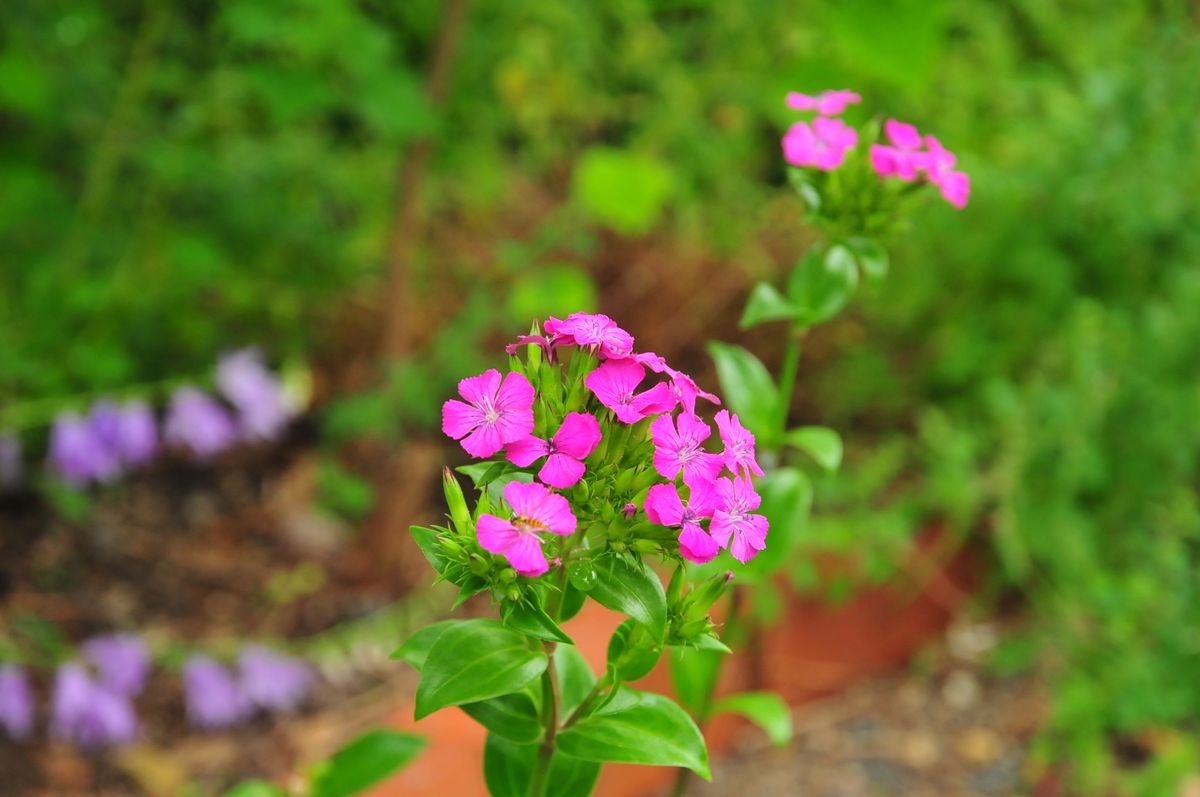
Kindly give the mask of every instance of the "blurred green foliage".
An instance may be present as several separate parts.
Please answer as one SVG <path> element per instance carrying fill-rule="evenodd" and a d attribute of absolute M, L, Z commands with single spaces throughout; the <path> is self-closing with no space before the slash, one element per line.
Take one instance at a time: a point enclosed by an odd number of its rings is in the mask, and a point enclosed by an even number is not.
<path fill-rule="evenodd" d="M 206 372 L 219 350 L 257 342 L 277 356 L 310 353 L 342 298 L 378 286 L 392 215 L 393 176 L 407 143 L 428 133 L 437 145 L 422 202 L 428 216 L 456 223 L 501 216 L 530 183 L 548 186 L 556 202 L 537 226 L 495 246 L 485 275 L 439 251 L 438 268 L 453 287 L 426 355 L 399 365 L 380 391 L 335 402 L 325 420 L 330 443 L 437 423 L 437 407 L 457 377 L 486 367 L 474 345 L 535 315 L 595 305 L 597 292 L 582 266 L 595 249 L 594 228 L 675 236 L 761 270 L 755 239 L 774 232 L 763 209 L 784 183 L 777 140 L 789 117 L 780 102 L 787 89 L 857 88 L 890 114 L 937 133 L 973 176 L 972 206 L 959 215 L 937 202 L 889 246 L 893 272 L 817 343 L 832 354 L 800 374 L 817 421 L 847 432 L 843 474 L 819 483 L 808 545 L 856 551 L 870 579 L 890 576 L 915 528 L 942 519 L 959 534 L 982 530 L 994 542 L 1004 578 L 1027 593 L 1037 630 L 1060 664 L 1046 757 L 1071 763 L 1083 794 L 1109 783 L 1113 737 L 1186 723 L 1200 711 L 1200 671 L 1196 486 L 1200 449 L 1195 308 L 1200 300 L 1200 157 L 1195 109 L 1200 107 L 1200 40 L 1192 8 L 1181 0 L 1009 0 L 1005 2 L 620 0 L 612 3 L 476 2 L 461 43 L 446 107 L 433 111 L 420 91 L 442 4 L 434 0 L 228 0 L 222 3 L 29 0 L 0 5 L 0 406 Z M 1169 738 L 1124 788 L 1153 795 L 1186 758 Z M 351 476 L 329 468 L 322 479 L 326 500 L 350 516 L 366 511 L 372 497 Z"/>

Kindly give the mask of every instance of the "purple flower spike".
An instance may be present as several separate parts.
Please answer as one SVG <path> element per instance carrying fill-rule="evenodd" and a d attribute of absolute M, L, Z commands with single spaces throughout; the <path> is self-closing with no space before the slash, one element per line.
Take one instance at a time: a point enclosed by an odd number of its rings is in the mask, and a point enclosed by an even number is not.
<path fill-rule="evenodd" d="M 109 691 L 125 697 L 134 697 L 142 691 L 150 674 L 151 663 L 148 649 L 143 640 L 135 634 L 114 634 L 93 638 L 84 644 L 83 651 L 86 659 L 97 668 L 100 684 Z"/>
<path fill-rule="evenodd" d="M 21 667 L 11 664 L 0 666 L 0 724 L 14 740 L 25 740 L 33 730 L 35 716 L 35 699 L 27 675 Z"/>
<path fill-rule="evenodd" d="M 241 650 L 238 659 L 242 691 L 255 703 L 265 709 L 282 712 L 293 711 L 305 700 L 313 684 L 314 672 L 306 662 L 276 652 L 260 646 L 248 645 Z"/>
<path fill-rule="evenodd" d="M 183 668 L 183 677 L 187 718 L 192 725 L 206 729 L 215 729 L 228 727 L 244 721 L 253 711 L 254 705 L 242 691 L 232 673 L 226 668 L 207 656 L 196 654 L 189 658 Z"/>
<path fill-rule="evenodd" d="M 156 452 L 158 443 L 157 430 L 153 413 L 145 402 L 133 401 L 120 405 L 107 400 L 102 400 L 93 405 L 89 420 L 93 432 L 110 454 L 126 465 L 134 466 L 142 464 L 152 458 Z"/>
<path fill-rule="evenodd" d="M 236 440 L 237 432 L 234 422 L 224 408 L 208 395 L 193 387 L 181 387 L 173 394 L 163 435 L 167 441 L 184 446 L 199 458 L 210 458 L 230 446 Z"/>
<path fill-rule="evenodd" d="M 65 413 L 56 420 L 51 435 L 49 456 L 53 468 L 64 481 L 79 487 L 89 482 L 109 480 L 119 472 L 120 464 L 114 453 L 109 450 L 90 423 L 75 413 Z"/>
<path fill-rule="evenodd" d="M 2 432 L 0 436 L 0 492 L 15 488 L 20 485 L 23 477 L 22 468 L 22 451 L 20 439 L 15 432 Z"/>
<path fill-rule="evenodd" d="M 90 749 L 130 743 L 136 737 L 138 729 L 137 718 L 131 702 L 126 698 L 106 690 L 93 681 L 82 664 L 73 662 L 61 666 L 57 674 L 52 706 L 51 732 L 56 738 Z"/>
<path fill-rule="evenodd" d="M 286 425 L 291 416 L 280 380 L 263 363 L 259 352 L 253 349 L 244 349 L 223 356 L 217 366 L 216 382 L 222 393 L 237 408 L 242 434 L 249 440 L 268 440 L 277 437 Z"/>

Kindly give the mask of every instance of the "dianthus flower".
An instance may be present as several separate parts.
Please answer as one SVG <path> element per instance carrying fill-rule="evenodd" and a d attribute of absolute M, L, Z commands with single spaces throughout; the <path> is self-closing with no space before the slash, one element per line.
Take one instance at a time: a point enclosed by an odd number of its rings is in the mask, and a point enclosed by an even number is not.
<path fill-rule="evenodd" d="M 745 475 L 748 479 L 751 473 L 757 476 L 763 476 L 763 471 L 756 461 L 755 436 L 742 425 L 736 414 L 732 415 L 726 410 L 721 410 L 714 416 L 724 447 L 723 458 L 726 466 L 732 473 Z"/>
<path fill-rule="evenodd" d="M 463 379 L 459 384 L 459 394 L 467 401 L 449 400 L 443 404 L 443 432 L 451 438 L 460 440 L 463 447 L 472 457 L 490 457 L 508 444 L 530 435 L 534 427 L 533 410 L 534 388 L 521 373 L 511 372 L 502 381 L 498 370 L 490 369 L 480 375 Z"/>
<path fill-rule="evenodd" d="M 599 314 L 575 313 L 562 320 L 551 317 L 546 320 L 544 329 L 555 345 L 575 345 L 593 350 L 602 359 L 619 359 L 631 356 L 634 340 L 630 334 L 616 325 L 608 316 Z"/>
<path fill-rule="evenodd" d="M 182 387 L 173 392 L 164 429 L 164 440 L 183 446 L 202 459 L 209 458 L 229 447 L 237 438 L 236 425 L 227 412 L 219 403 L 202 391 L 193 387 Z"/>
<path fill-rule="evenodd" d="M 660 484 L 650 487 L 645 500 L 645 510 L 648 518 L 653 522 L 663 526 L 680 528 L 679 541 L 681 555 L 687 560 L 701 564 L 712 560 L 719 552 L 719 545 L 700 524 L 701 519 L 712 517 L 715 507 L 712 483 L 700 482 L 691 488 L 689 500 L 684 504 L 674 484 Z"/>
<path fill-rule="evenodd" d="M 314 681 L 314 672 L 309 664 L 301 660 L 255 645 L 247 645 L 239 652 L 238 661 L 241 693 L 261 707 L 273 711 L 285 712 L 294 710 L 307 698 Z"/>
<path fill-rule="evenodd" d="M 216 371 L 216 382 L 221 392 L 237 409 L 239 425 L 243 436 L 251 440 L 268 440 L 277 437 L 290 420 L 291 414 L 282 385 L 277 376 L 265 366 L 258 351 L 254 349 L 242 349 L 220 357 Z"/>
<path fill-rule="evenodd" d="M 113 634 L 90 639 L 83 646 L 83 653 L 86 659 L 97 668 L 99 684 L 113 693 L 132 698 L 141 692 L 150 674 L 151 664 L 149 652 L 143 640 L 135 634 Z"/>
<path fill-rule="evenodd" d="M 252 713 L 254 706 L 249 697 L 244 694 L 238 682 L 227 668 L 205 655 L 193 654 L 183 665 L 183 679 L 187 719 L 194 726 L 206 729 L 214 729 L 228 727 L 243 721 Z"/>
<path fill-rule="evenodd" d="M 568 414 L 556 434 L 548 441 L 531 435 L 506 446 L 506 455 L 509 460 L 520 467 L 527 467 L 540 458 L 546 457 L 546 461 L 537 475 L 545 484 L 562 489 L 569 488 L 578 482 L 586 469 L 582 461 L 590 455 L 601 440 L 601 430 L 595 417 L 585 413 L 574 412 Z"/>
<path fill-rule="evenodd" d="M 883 177 L 895 177 L 906 182 L 916 180 L 920 174 L 924 173 L 929 182 L 937 186 L 944 199 L 959 210 L 965 207 L 969 198 L 970 186 L 969 177 L 963 172 L 955 170 L 956 156 L 948 150 L 932 135 L 921 136 L 916 126 L 890 119 L 885 122 L 884 131 L 891 145 L 873 144 L 870 150 L 871 164 L 876 173 Z"/>
<path fill-rule="evenodd" d="M 51 732 L 56 738 L 90 749 L 129 743 L 136 737 L 138 727 L 137 718 L 131 702 L 125 697 L 109 691 L 93 681 L 82 664 L 71 662 L 61 666 L 57 673 L 52 704 Z"/>
<path fill-rule="evenodd" d="M 653 464 L 658 473 L 665 478 L 674 480 L 682 470 L 684 483 L 693 486 L 701 482 L 712 482 L 722 469 L 722 457 L 705 452 L 702 447 L 703 442 L 711 435 L 711 428 L 696 416 L 681 412 L 676 419 L 666 414 L 659 417 L 650 425 L 651 437 L 654 444 Z"/>
<path fill-rule="evenodd" d="M 568 537 L 575 532 L 577 521 L 565 497 L 549 492 L 543 485 L 511 482 L 503 490 L 504 498 L 514 515 L 508 520 L 489 514 L 481 514 L 476 524 L 478 541 L 483 548 L 491 553 L 503 555 L 518 574 L 526 576 L 540 576 L 550 568 L 543 552 L 541 534 L 548 532 Z"/>
<path fill-rule="evenodd" d="M 661 383 L 639 394 L 634 393 L 645 376 L 645 369 L 632 358 L 606 361 L 586 377 L 585 384 L 608 409 L 612 410 L 619 420 L 627 424 L 635 423 L 651 415 L 670 411 L 675 405 L 676 399 L 668 385 Z"/>
<path fill-rule="evenodd" d="M 652 352 L 646 352 L 634 355 L 634 360 L 648 367 L 655 373 L 664 373 L 669 377 L 671 389 L 679 403 L 684 407 L 689 414 L 696 415 L 696 399 L 702 398 L 716 405 L 721 405 L 720 399 L 714 394 L 701 390 L 693 379 L 688 375 L 669 366 L 664 358 Z M 657 412 L 666 412 L 674 409 L 673 405 L 667 409 L 657 410 Z"/>
<path fill-rule="evenodd" d="M 49 446 L 50 461 L 60 477 L 69 484 L 82 485 L 92 481 L 105 481 L 115 476 L 120 471 L 120 463 L 117 457 L 101 439 L 88 421 L 75 413 L 66 413 L 58 417 L 52 430 Z"/>
<path fill-rule="evenodd" d="M 818 117 L 810 122 L 797 122 L 790 127 L 781 142 L 785 160 L 793 166 L 814 168 L 824 171 L 831 171 L 838 168 L 844 161 L 847 153 L 858 144 L 858 132 L 838 118 Z"/>
<path fill-rule="evenodd" d="M 858 103 L 862 100 L 858 93 L 847 90 L 829 90 L 816 95 L 808 95 L 797 92 L 788 92 L 786 99 L 786 103 L 789 108 L 799 111 L 814 111 L 823 116 L 835 116 L 841 114 L 849 105 Z"/>
<path fill-rule="evenodd" d="M 736 560 L 744 563 L 749 562 L 764 548 L 769 525 L 766 517 L 752 512 L 760 506 L 761 500 L 748 479 L 737 477 L 733 479 L 725 478 L 717 480 L 715 487 L 717 507 L 714 511 L 708 531 L 722 548 L 728 548 Z"/>
<path fill-rule="evenodd" d="M 25 740 L 33 730 L 35 716 L 35 698 L 26 673 L 22 668 L 14 664 L 0 665 L 0 724 L 14 740 Z"/>

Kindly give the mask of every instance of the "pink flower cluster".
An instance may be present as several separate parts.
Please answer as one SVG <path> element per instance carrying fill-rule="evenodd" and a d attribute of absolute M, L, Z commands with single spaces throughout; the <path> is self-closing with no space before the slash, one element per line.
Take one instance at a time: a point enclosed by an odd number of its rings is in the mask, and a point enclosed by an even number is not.
<path fill-rule="evenodd" d="M 955 169 L 957 158 L 932 135 L 922 136 L 915 126 L 889 118 L 885 123 L 884 132 L 890 144 L 873 144 L 870 149 L 871 165 L 881 177 L 894 177 L 907 182 L 916 181 L 922 174 L 931 183 L 937 186 L 944 199 L 956 208 L 961 209 L 966 206 L 970 191 L 970 182 L 967 174 Z"/>
<path fill-rule="evenodd" d="M 547 319 L 543 336 L 524 336 L 514 346 L 537 344 L 553 357 L 556 348 L 574 345 L 602 360 L 583 382 L 616 422 L 630 425 L 653 417 L 648 429 L 654 446 L 653 469 L 668 482 L 650 487 L 644 507 L 650 522 L 679 529 L 680 552 L 692 562 L 708 562 L 724 547 L 738 560 L 746 563 L 765 547 L 768 519 L 753 513 L 761 502 L 749 479 L 763 473 L 755 459 L 755 439 L 734 415 L 723 409 L 714 416 L 725 451 L 719 454 L 703 450 L 712 429 L 695 413 L 698 398 L 719 405 L 719 398 L 702 390 L 691 377 L 669 366 L 662 356 L 633 352 L 634 338 L 604 315 L 575 313 L 563 320 Z M 523 374 L 491 371 L 459 382 L 461 400 L 451 399 L 443 405 L 443 431 L 474 457 L 489 457 L 503 450 L 508 459 L 522 468 L 543 460 L 537 476 L 541 483 L 508 483 L 502 493 L 513 514 L 508 519 L 486 513 L 479 516 L 476 531 L 479 544 L 487 551 L 504 556 L 520 575 L 537 577 L 550 569 L 543 548 L 543 533 L 568 536 L 576 531 L 577 518 L 565 497 L 553 491 L 574 487 L 586 472 L 585 461 L 602 440 L 601 423 L 593 413 L 570 412 L 549 440 L 533 436 L 535 390 Z M 641 390 L 647 369 L 667 378 Z M 637 507 L 628 504 L 619 510 L 628 517 Z M 678 481 L 687 489 L 687 503 L 680 497 Z"/>
<path fill-rule="evenodd" d="M 860 94 L 846 90 L 834 90 L 811 96 L 795 92 L 788 93 L 787 102 L 789 108 L 800 111 L 815 111 L 818 115 L 811 123 L 803 121 L 794 123 L 785 134 L 781 142 L 785 160 L 793 166 L 814 168 L 824 171 L 832 171 L 841 166 L 848 152 L 858 144 L 858 132 L 838 117 L 850 104 L 861 102 Z"/>

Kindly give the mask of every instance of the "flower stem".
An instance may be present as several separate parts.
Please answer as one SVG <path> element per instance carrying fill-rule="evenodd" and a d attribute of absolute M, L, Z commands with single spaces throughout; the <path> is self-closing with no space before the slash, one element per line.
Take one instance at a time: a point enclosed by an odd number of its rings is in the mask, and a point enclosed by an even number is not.
<path fill-rule="evenodd" d="M 776 429 L 781 440 L 787 429 L 787 424 L 794 388 L 798 373 L 798 367 L 801 350 L 800 343 L 805 331 L 801 328 L 793 328 L 789 334 L 783 358 L 779 383 L 779 405 L 777 409 Z"/>
<path fill-rule="evenodd" d="M 542 676 L 542 687 L 543 697 L 542 720 L 544 732 L 530 786 L 529 797 L 544 797 L 548 783 L 548 776 L 554 752 L 559 718 L 558 713 L 559 697 L 554 656 L 556 643 L 547 643 L 548 665 Z"/>

